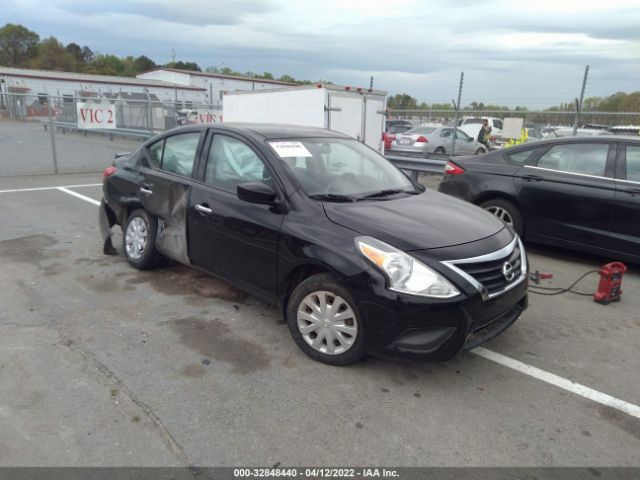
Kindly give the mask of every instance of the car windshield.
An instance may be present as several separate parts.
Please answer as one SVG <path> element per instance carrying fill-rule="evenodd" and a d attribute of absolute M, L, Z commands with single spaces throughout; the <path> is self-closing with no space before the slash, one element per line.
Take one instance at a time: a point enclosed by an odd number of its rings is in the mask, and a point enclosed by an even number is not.
<path fill-rule="evenodd" d="M 354 201 L 366 198 L 386 198 L 396 194 L 413 194 L 421 192 L 403 173 L 372 149 L 355 140 L 338 138 L 323 138 L 313 139 L 305 138 L 269 142 L 270 147 L 281 159 L 309 197 L 331 201 Z"/>
<path fill-rule="evenodd" d="M 433 133 L 436 129 L 435 127 L 416 127 L 404 133 L 411 134 L 429 134 Z"/>

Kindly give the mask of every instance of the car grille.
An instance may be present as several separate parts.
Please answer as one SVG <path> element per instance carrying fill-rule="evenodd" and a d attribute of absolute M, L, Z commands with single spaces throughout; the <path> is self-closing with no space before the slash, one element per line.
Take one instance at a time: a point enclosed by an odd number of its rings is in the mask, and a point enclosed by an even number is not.
<path fill-rule="evenodd" d="M 485 288 L 489 296 L 495 296 L 507 290 L 512 286 L 523 280 L 523 272 L 521 244 L 519 241 L 514 241 L 510 249 L 503 255 L 497 258 L 488 258 L 486 261 L 479 258 L 477 262 L 469 262 L 469 260 L 455 260 L 446 262 L 470 277 L 483 287 Z M 507 262 L 510 264 L 510 272 L 504 268 Z M 487 257 L 493 257 L 492 254 Z"/>

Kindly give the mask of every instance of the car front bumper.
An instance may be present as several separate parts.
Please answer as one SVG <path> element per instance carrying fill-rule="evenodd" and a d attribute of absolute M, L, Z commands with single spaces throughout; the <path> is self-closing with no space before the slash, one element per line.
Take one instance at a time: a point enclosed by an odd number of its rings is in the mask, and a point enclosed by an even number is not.
<path fill-rule="evenodd" d="M 471 349 L 499 335 L 516 321 L 528 307 L 527 284 L 526 279 L 518 285 L 502 294 L 484 301 L 480 295 L 464 295 L 448 300 L 439 300 L 423 297 L 395 293 L 385 288 L 384 283 L 373 282 L 373 291 L 366 299 L 360 298 L 358 302 L 365 329 L 370 350 L 377 353 L 442 360 L 450 359 L 463 349 Z"/>

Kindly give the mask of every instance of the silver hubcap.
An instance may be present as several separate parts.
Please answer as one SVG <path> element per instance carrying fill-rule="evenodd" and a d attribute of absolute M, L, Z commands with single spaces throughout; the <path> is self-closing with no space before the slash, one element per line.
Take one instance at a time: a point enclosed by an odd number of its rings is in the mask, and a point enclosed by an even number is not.
<path fill-rule="evenodd" d="M 147 230 L 146 225 L 143 219 L 139 217 L 135 217 L 129 224 L 125 235 L 126 245 L 126 251 L 128 256 L 133 259 L 136 260 L 140 259 L 144 253 L 147 241 Z"/>
<path fill-rule="evenodd" d="M 358 335 L 358 322 L 352 309 L 343 298 L 327 291 L 316 291 L 306 296 L 300 304 L 297 314 L 297 322 L 299 330 L 306 342 L 315 350 L 328 355 L 338 355 L 348 351 L 353 345 Z"/>
<path fill-rule="evenodd" d="M 491 213 L 505 223 L 512 226 L 513 222 L 512 218 L 508 211 L 501 207 L 495 206 L 490 206 L 485 209 Z"/>

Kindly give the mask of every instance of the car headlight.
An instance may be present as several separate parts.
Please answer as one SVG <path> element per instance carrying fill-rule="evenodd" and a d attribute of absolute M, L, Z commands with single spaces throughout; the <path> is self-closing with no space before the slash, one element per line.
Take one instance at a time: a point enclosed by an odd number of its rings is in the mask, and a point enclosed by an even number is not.
<path fill-rule="evenodd" d="M 384 273 L 388 280 L 390 290 L 402 293 L 443 299 L 457 296 L 461 293 L 447 280 L 441 275 L 406 253 L 372 237 L 363 236 L 355 239 L 357 251 Z"/>

